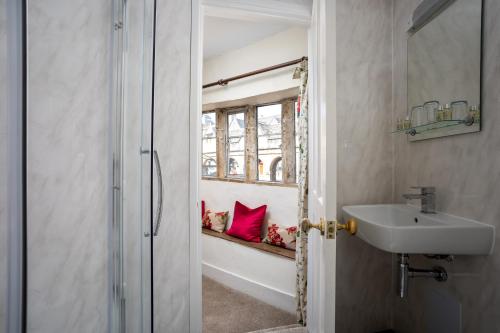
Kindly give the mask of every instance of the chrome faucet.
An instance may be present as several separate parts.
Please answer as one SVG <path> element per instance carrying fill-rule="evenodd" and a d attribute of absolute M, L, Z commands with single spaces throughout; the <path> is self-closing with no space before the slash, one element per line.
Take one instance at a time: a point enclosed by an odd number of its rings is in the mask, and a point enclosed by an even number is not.
<path fill-rule="evenodd" d="M 431 186 L 428 187 L 424 186 L 413 186 L 412 189 L 419 189 L 421 194 L 402 194 L 403 198 L 408 199 L 421 199 L 421 212 L 423 213 L 430 214 L 435 213 L 435 187 Z"/>

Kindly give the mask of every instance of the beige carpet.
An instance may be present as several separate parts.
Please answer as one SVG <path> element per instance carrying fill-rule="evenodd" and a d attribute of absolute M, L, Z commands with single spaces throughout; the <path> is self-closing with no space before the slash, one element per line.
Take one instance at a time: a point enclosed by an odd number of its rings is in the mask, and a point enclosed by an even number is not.
<path fill-rule="evenodd" d="M 269 305 L 247 295 L 224 286 L 208 278 L 203 277 L 203 333 L 245 333 L 270 328 L 296 324 L 296 316 Z"/>

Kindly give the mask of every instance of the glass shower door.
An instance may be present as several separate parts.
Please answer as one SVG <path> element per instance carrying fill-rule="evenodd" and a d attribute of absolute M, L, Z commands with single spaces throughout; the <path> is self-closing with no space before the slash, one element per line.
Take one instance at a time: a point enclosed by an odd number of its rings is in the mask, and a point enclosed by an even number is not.
<path fill-rule="evenodd" d="M 113 256 L 114 272 L 113 281 L 112 332 L 152 332 L 152 326 L 152 207 L 153 154 L 152 147 L 152 109 L 154 0 L 115 0 L 114 5 L 114 93 L 113 192 L 114 211 L 113 236 L 114 241 Z"/>

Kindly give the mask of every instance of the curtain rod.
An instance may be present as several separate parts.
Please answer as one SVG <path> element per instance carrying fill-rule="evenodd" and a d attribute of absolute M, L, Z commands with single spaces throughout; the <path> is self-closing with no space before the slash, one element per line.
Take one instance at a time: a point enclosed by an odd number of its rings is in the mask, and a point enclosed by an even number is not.
<path fill-rule="evenodd" d="M 308 59 L 306 56 L 299 58 L 294 60 L 263 68 L 249 72 L 235 76 L 226 79 L 222 79 L 203 85 L 203 89 L 206 88 L 218 85 L 223 86 L 228 84 L 229 82 L 256 75 L 259 74 L 278 69 L 290 66 L 301 62 Z"/>

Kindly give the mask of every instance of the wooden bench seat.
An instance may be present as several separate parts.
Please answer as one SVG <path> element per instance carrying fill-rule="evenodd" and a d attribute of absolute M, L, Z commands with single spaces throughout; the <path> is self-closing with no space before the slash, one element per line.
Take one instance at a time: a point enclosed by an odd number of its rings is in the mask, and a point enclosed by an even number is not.
<path fill-rule="evenodd" d="M 257 249 L 266 252 L 285 257 L 291 259 L 295 260 L 295 250 L 288 249 L 269 244 L 265 243 L 260 243 L 250 242 L 225 234 L 227 233 L 222 233 L 204 228 L 201 229 L 203 234 L 219 238 L 239 244 L 245 246 Z"/>

